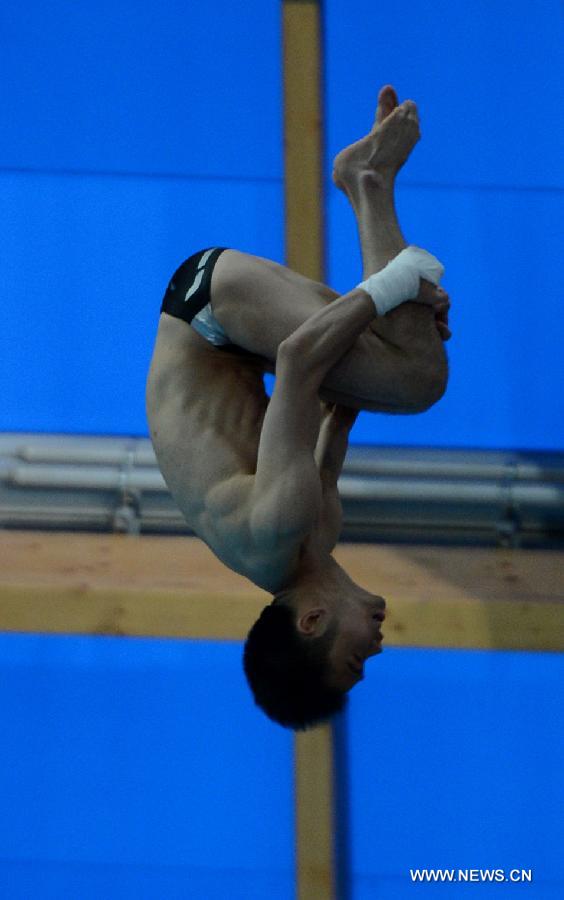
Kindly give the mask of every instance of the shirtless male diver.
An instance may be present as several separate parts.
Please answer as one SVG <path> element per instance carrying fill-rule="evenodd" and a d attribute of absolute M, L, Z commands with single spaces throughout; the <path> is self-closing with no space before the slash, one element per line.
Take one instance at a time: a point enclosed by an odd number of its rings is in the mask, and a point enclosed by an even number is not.
<path fill-rule="evenodd" d="M 379 93 L 376 120 L 370 134 L 339 153 L 334 162 L 333 182 L 348 196 L 358 221 L 365 282 L 343 296 L 272 261 L 221 247 L 199 252 L 180 266 L 165 292 L 147 387 L 147 411 L 152 441 L 163 476 L 191 528 L 225 564 L 274 596 L 248 634 L 242 664 L 256 703 L 274 722 L 301 731 L 331 717 L 345 706 L 347 692 L 363 677 L 364 660 L 380 652 L 385 601 L 355 583 L 331 556 L 341 529 L 342 514 L 337 485 L 348 443 L 348 435 L 359 409 L 406 414 L 425 411 L 442 397 L 447 384 L 448 296 L 437 284 L 444 271 L 436 259 L 419 248 L 407 248 L 395 214 L 394 178 L 420 137 L 416 104 L 409 100 L 399 105 L 395 90 L 387 84 Z M 276 370 L 276 384 L 270 401 L 265 391 L 263 374 Z"/>

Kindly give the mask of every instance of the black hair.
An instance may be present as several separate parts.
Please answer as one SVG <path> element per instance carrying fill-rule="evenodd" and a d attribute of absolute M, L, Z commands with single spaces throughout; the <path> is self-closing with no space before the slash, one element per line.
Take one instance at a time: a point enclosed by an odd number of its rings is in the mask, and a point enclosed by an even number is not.
<path fill-rule="evenodd" d="M 344 709 L 347 703 L 346 693 L 330 686 L 328 680 L 330 669 L 328 658 L 338 630 L 338 622 L 332 622 L 321 637 L 309 638 L 300 634 L 295 623 L 295 611 L 285 602 L 276 599 L 265 607 L 249 632 L 244 646 L 243 667 L 256 703 L 271 720 L 297 731 L 303 731 L 327 720 Z"/>

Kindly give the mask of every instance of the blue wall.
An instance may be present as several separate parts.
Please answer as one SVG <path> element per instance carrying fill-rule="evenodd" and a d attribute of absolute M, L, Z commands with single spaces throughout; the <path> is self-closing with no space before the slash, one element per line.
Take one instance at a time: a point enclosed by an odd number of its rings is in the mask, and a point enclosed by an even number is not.
<path fill-rule="evenodd" d="M 203 5 L 151 0 L 77 3 L 57 0 L 52 3 L 26 2 L 1 10 L 2 34 L 0 119 L 4 136 L 0 150 L 2 329 L 0 429 L 87 433 L 146 434 L 144 388 L 162 297 L 171 273 L 191 253 L 209 244 L 232 246 L 283 261 L 283 190 L 280 10 L 277 1 L 252 0 L 241 6 L 223 5 L 218 16 Z"/>
<path fill-rule="evenodd" d="M 561 4 L 554 0 L 542 0 L 532 8 L 530 3 L 483 0 L 427 3 L 423 0 L 384 5 L 365 0 L 326 0 L 326 83 L 329 282 L 341 292 L 360 281 L 361 267 L 354 220 L 347 201 L 330 183 L 332 158 L 342 147 L 364 135 L 372 124 L 379 86 L 392 82 L 402 99 L 413 98 L 419 105 L 422 139 L 398 177 L 398 212 L 407 241 L 434 251 L 447 267 L 443 284 L 452 296 L 451 341 L 446 345 L 452 371 L 448 392 L 436 408 L 418 417 L 366 416 L 359 418 L 353 437 L 360 442 L 482 447 L 564 448 L 564 358 L 561 349 L 564 319 L 563 212 L 564 169 L 562 165 L 564 119 L 557 111 L 564 109 L 563 21 Z"/>
<path fill-rule="evenodd" d="M 242 674 L 240 643 L 5 635 L 0 637 L 0 798 L 0 895 L 7 900 L 100 900 L 193 900 L 265 900 L 292 900 L 294 893 L 293 748 L 291 733 L 271 724 L 254 705 Z M 532 868 L 534 884 L 521 888 L 537 900 L 558 900 L 564 889 L 561 847 L 563 820 L 561 755 L 564 715 L 562 691 L 564 660 L 555 654 L 409 650 L 393 648 L 369 662 L 364 682 L 351 694 L 349 710 L 343 719 L 348 774 L 347 796 L 340 823 L 349 822 L 350 900 L 396 900 L 417 889 L 409 881 L 409 868 Z M 426 896 L 497 896 L 501 886 L 420 886 Z"/>
<path fill-rule="evenodd" d="M 393 648 L 369 663 L 365 680 L 351 695 L 347 749 L 349 763 L 352 893 L 351 900 L 394 900 L 414 895 L 435 898 L 526 896 L 541 900 L 557 900 L 564 895 L 564 860 L 561 849 L 564 820 L 564 787 L 562 775 L 564 658 L 555 654 L 466 651 L 401 650 Z M 532 869 L 532 884 L 411 884 L 410 869 L 431 869 Z"/>
<path fill-rule="evenodd" d="M 290 732 L 274 727 L 254 707 L 242 671 L 240 643 L 17 635 L 0 636 L 0 896 L 5 900 L 218 900 L 228 897 L 238 900 L 293 900 L 295 883 L 293 773 L 293 744 Z"/>

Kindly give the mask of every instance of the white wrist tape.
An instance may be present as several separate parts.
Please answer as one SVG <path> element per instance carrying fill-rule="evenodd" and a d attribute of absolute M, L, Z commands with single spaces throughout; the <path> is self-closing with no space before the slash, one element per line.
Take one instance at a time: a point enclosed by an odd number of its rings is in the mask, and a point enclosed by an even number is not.
<path fill-rule="evenodd" d="M 409 246 L 403 250 L 380 271 L 372 275 L 365 281 L 359 284 L 358 288 L 365 290 L 372 298 L 379 315 L 384 315 L 403 302 L 413 299 L 418 295 L 420 277 L 438 286 L 444 273 L 444 268 L 437 258 L 419 247 Z"/>

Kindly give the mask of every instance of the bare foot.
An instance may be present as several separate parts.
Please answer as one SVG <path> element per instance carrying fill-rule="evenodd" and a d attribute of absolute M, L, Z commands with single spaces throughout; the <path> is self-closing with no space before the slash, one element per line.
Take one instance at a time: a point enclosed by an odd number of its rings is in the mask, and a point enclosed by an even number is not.
<path fill-rule="evenodd" d="M 397 95 L 392 85 L 386 85 L 379 92 L 375 123 L 370 133 L 365 137 L 342 150 L 335 158 L 333 166 L 333 180 L 337 187 L 347 193 L 353 183 L 357 181 L 359 175 L 370 174 L 381 185 L 393 184 L 394 177 L 407 159 L 420 137 L 418 114 L 416 104 L 410 99 L 399 105 Z"/>

